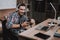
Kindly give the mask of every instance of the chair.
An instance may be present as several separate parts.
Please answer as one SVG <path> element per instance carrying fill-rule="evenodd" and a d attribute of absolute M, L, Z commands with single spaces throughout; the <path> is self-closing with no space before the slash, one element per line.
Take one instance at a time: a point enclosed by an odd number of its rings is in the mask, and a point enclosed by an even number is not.
<path fill-rule="evenodd" d="M 2 24 L 3 34 L 3 40 L 9 40 L 8 33 L 6 26 L 6 20 L 2 20 Z"/>

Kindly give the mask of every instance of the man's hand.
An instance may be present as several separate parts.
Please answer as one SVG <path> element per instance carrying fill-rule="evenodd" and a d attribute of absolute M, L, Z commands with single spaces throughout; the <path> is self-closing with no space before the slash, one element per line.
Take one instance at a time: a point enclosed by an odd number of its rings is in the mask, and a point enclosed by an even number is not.
<path fill-rule="evenodd" d="M 30 23 L 33 25 L 35 25 L 35 20 L 33 19 L 31 19 Z"/>
<path fill-rule="evenodd" d="M 29 24 L 29 22 L 25 22 L 20 25 L 23 27 L 27 27 Z"/>

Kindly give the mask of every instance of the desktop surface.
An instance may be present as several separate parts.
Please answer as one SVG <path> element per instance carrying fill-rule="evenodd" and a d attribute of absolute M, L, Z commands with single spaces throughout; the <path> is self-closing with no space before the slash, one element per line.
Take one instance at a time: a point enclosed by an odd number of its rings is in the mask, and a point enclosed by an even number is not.
<path fill-rule="evenodd" d="M 55 27 L 52 28 L 47 31 L 37 30 L 36 28 L 41 25 L 46 26 L 48 25 L 48 21 L 49 22 L 53 19 L 48 19 L 40 23 L 34 27 L 31 28 L 19 34 L 19 36 L 21 36 L 33 39 L 38 40 L 42 40 L 44 39 L 40 38 L 42 36 L 39 37 L 35 36 L 37 33 L 37 36 L 39 32 L 40 33 L 48 35 L 47 38 L 48 36 L 47 40 L 60 40 L 60 38 L 54 37 L 54 35 L 58 27 L 59 29 L 60 27 L 57 26 L 59 25 L 55 24 Z M 45 37 L 45 36 L 44 35 L 44 37 Z"/>

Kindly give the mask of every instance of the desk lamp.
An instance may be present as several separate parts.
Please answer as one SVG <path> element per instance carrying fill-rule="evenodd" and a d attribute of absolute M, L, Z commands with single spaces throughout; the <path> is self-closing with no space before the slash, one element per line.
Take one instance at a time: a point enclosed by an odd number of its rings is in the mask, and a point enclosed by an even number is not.
<path fill-rule="evenodd" d="M 56 24 L 55 19 L 56 21 L 56 10 L 52 3 L 50 1 L 50 4 L 52 7 L 55 13 L 54 18 L 51 22 L 51 24 Z"/>

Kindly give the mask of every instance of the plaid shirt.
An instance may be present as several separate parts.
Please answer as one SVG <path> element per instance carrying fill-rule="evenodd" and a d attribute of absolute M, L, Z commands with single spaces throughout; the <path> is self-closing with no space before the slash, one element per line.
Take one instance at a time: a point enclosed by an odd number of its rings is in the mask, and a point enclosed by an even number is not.
<path fill-rule="evenodd" d="M 17 13 L 19 12 L 14 12 L 7 18 L 7 22 L 6 25 L 8 29 L 12 27 L 12 24 L 20 24 L 28 20 L 28 19 L 24 14 L 22 17 Z"/>

